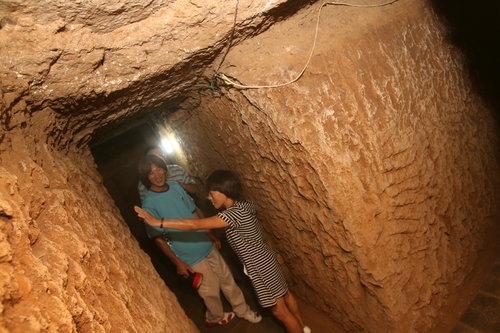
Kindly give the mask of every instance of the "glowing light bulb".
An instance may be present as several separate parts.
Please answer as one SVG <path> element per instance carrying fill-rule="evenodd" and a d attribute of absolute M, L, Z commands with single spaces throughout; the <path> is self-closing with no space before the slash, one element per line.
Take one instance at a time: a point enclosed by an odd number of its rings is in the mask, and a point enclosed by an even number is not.
<path fill-rule="evenodd" d="M 170 154 L 172 154 L 176 152 L 180 147 L 177 141 L 174 136 L 175 135 L 170 135 L 167 137 L 163 137 L 161 140 L 161 144 L 165 153 Z"/>

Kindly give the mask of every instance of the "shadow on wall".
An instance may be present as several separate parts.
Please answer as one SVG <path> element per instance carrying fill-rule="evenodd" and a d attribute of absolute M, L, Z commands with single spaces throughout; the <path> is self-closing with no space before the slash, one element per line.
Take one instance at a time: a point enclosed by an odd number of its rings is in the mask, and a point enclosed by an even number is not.
<path fill-rule="evenodd" d="M 500 121 L 500 23 L 500 1 L 494 0 L 475 2 L 459 0 L 431 0 L 432 5 L 438 15 L 448 27 L 448 33 L 449 41 L 462 50 L 466 58 L 467 66 L 470 76 L 476 90 L 486 101 L 495 112 L 496 120 Z"/>

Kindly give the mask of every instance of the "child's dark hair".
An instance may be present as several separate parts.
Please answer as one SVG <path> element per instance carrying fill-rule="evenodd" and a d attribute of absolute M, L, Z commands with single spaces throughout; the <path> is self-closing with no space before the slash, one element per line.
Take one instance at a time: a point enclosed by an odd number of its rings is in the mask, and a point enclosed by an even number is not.
<path fill-rule="evenodd" d="M 148 177 L 151 169 L 151 165 L 153 164 L 160 168 L 161 168 L 167 171 L 167 167 L 164 161 L 159 157 L 155 155 L 145 155 L 140 161 L 138 167 L 139 175 L 140 179 L 144 186 L 148 189 L 151 187 L 151 182 L 149 181 L 149 177 Z"/>
<path fill-rule="evenodd" d="M 206 182 L 206 187 L 207 191 L 218 191 L 224 194 L 228 197 L 234 200 L 244 200 L 243 191 L 241 182 L 237 174 L 231 171 L 227 170 L 216 170 L 210 174 Z"/>

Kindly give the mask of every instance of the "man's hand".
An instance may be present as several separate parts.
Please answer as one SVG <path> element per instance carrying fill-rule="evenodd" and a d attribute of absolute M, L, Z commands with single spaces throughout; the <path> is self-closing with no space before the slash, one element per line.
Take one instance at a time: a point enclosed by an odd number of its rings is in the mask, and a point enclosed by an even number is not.
<path fill-rule="evenodd" d="M 190 272 L 194 274 L 194 270 L 188 265 L 182 261 L 179 260 L 176 264 L 177 268 L 177 273 L 182 276 L 184 277 L 188 277 Z"/>
<path fill-rule="evenodd" d="M 214 244 L 214 246 L 218 249 L 222 248 L 221 247 L 221 243 L 220 240 L 216 238 L 217 239 L 214 239 L 212 240 Z"/>

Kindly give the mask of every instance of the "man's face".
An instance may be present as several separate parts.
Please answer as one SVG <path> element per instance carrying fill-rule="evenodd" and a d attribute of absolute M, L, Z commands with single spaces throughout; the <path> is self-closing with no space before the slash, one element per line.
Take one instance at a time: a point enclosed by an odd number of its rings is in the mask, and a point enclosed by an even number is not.
<path fill-rule="evenodd" d="M 148 174 L 148 178 L 151 183 L 151 188 L 153 189 L 156 187 L 162 187 L 165 185 L 166 179 L 166 170 L 163 169 L 159 167 L 154 164 L 151 164 L 150 172 Z"/>

